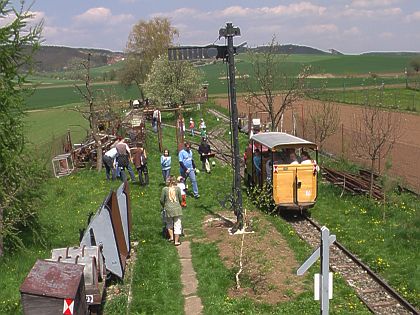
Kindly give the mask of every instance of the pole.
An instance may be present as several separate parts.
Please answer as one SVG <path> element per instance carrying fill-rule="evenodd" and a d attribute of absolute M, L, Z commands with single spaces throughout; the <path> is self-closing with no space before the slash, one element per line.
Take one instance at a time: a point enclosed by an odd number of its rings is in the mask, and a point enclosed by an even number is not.
<path fill-rule="evenodd" d="M 160 120 L 160 116 L 157 122 L 158 138 L 159 150 L 162 154 L 163 153 L 163 149 L 162 136 L 162 129 Z"/>
<path fill-rule="evenodd" d="M 229 80 L 230 103 L 231 111 L 231 120 L 233 143 L 234 170 L 233 193 L 233 206 L 235 214 L 237 217 L 237 227 L 240 231 L 243 227 L 242 199 L 241 188 L 240 163 L 239 143 L 238 136 L 239 138 L 238 121 L 238 113 L 236 99 L 235 73 L 234 54 L 233 37 L 240 34 L 239 28 L 234 28 L 232 23 L 226 23 L 226 28 L 219 29 L 219 35 L 227 38 L 227 56 Z"/>
<path fill-rule="evenodd" d="M 320 295 L 321 297 L 321 315 L 329 315 L 329 245 L 330 247 L 329 240 L 330 236 L 329 229 L 324 226 L 321 230 L 322 239 L 321 242 L 321 289 Z"/>
<path fill-rule="evenodd" d="M 302 114 L 301 112 L 302 126 L 302 137 L 305 138 L 305 127 L 304 112 L 304 106 L 302 103 L 301 108 L 301 110 Z"/>

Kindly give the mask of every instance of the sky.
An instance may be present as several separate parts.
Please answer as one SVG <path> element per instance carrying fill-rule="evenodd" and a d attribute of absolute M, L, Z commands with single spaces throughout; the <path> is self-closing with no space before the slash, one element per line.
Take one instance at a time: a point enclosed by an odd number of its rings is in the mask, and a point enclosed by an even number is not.
<path fill-rule="evenodd" d="M 35 0 L 30 9 L 34 14 L 34 21 L 44 20 L 43 38 L 46 45 L 52 45 L 76 47 L 102 48 L 117 51 L 124 51 L 129 34 L 134 24 L 140 20 L 149 20 L 156 16 L 167 17 L 179 31 L 179 36 L 174 42 L 183 45 L 203 45 L 223 42 L 218 40 L 219 29 L 224 27 L 227 21 L 240 28 L 241 36 L 235 38 L 235 44 L 246 42 L 251 47 L 269 43 L 274 35 L 280 44 L 294 44 L 311 46 L 322 50 L 335 49 L 345 53 L 354 54 L 371 51 L 420 51 L 420 0 L 305 0 L 301 1 L 277 0 L 193 0 Z M 7 18 L 2 18 L 0 23 L 6 23 Z"/>

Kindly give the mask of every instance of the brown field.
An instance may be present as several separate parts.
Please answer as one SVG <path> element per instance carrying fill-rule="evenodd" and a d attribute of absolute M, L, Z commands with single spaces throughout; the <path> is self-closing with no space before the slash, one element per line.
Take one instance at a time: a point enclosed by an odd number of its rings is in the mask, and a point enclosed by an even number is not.
<path fill-rule="evenodd" d="M 401 119 L 399 137 L 393 146 L 388 158 L 391 162 L 390 175 L 401 180 L 402 184 L 420 193 L 420 168 L 417 164 L 417 157 L 420 157 L 420 115 L 394 112 L 394 115 L 399 115 Z M 336 156 L 343 156 L 347 159 L 365 166 L 369 165 L 369 161 L 358 158 L 355 153 L 354 134 L 358 132 L 355 127 L 355 121 L 361 116 L 362 108 L 358 106 L 354 106 L 337 103 L 335 105 L 340 107 L 340 119 L 341 125 L 338 131 L 326 141 L 324 150 Z M 314 140 L 313 131 L 310 126 L 309 117 L 309 110 L 315 106 L 319 106 L 320 102 L 315 100 L 301 100 L 295 104 L 295 111 L 297 115 L 297 135 L 309 140 Z M 290 110 L 285 114 L 283 131 L 290 133 L 292 132 L 292 115 Z M 239 112 L 244 114 L 248 112 L 248 107 L 243 98 L 238 98 L 237 102 Z M 387 157 L 382 157 L 376 164 L 376 171 L 383 172 Z M 216 102 L 221 106 L 226 108 L 228 103 L 226 99 L 217 99 Z M 255 108 L 250 110 L 256 112 Z M 267 117 L 260 117 L 264 120 Z"/>

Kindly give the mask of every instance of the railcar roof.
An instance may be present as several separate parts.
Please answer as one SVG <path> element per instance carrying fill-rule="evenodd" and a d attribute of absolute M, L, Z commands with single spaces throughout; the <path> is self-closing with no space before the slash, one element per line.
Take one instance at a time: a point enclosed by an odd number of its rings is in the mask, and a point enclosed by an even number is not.
<path fill-rule="evenodd" d="M 295 136 L 286 133 L 278 132 L 266 132 L 264 133 L 259 133 L 251 137 L 251 141 L 252 140 L 265 146 L 271 149 L 278 147 L 306 147 L 314 149 L 318 148 L 316 144 Z"/>

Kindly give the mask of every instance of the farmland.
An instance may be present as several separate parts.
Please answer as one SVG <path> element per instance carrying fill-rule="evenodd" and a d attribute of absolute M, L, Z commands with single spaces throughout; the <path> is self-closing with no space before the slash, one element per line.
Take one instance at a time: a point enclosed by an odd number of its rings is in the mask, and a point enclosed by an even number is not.
<path fill-rule="evenodd" d="M 316 89 L 324 86 L 329 89 L 339 89 L 364 88 L 375 89 L 383 85 L 387 88 L 394 85 L 404 86 L 406 78 L 404 72 L 412 56 L 398 55 L 359 55 L 355 56 L 347 55 L 292 55 L 286 56 L 278 55 L 285 62 L 281 65 L 284 73 L 290 76 L 296 76 L 302 67 L 310 65 L 312 74 L 308 79 L 306 86 L 309 89 Z M 53 73 L 46 73 L 32 77 L 32 82 L 38 87 L 33 95 L 28 98 L 26 105 L 27 110 L 61 106 L 70 103 L 80 102 L 81 98 L 74 87 L 74 81 L 68 80 L 69 72 L 55 72 Z M 111 89 L 123 99 L 133 99 L 138 98 L 138 92 L 136 87 L 132 86 L 126 90 L 115 81 L 111 82 L 103 82 L 104 73 L 112 71 L 118 72 L 124 63 L 120 62 L 111 66 L 105 66 L 92 69 L 93 84 L 96 90 Z M 219 61 L 197 67 L 202 71 L 205 82 L 209 83 L 209 95 L 225 95 L 227 90 L 226 77 L 226 64 Z M 247 54 L 243 53 L 236 57 L 237 75 L 251 74 L 251 65 Z M 237 84 L 238 93 L 244 92 L 244 87 L 239 78 Z M 79 80 L 77 84 L 83 84 Z"/>

